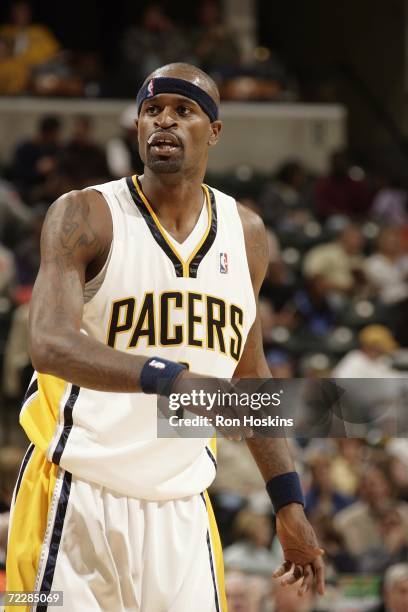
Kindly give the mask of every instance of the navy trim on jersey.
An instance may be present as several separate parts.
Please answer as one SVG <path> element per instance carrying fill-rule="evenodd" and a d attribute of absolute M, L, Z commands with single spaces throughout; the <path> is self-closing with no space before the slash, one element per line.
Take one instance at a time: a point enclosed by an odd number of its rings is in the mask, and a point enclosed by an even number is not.
<path fill-rule="evenodd" d="M 66 445 L 67 441 L 73 425 L 73 418 L 72 414 L 74 406 L 78 398 L 80 387 L 75 385 L 72 385 L 71 391 L 67 400 L 64 407 L 64 421 L 63 430 L 56 447 L 52 457 L 52 463 L 59 464 L 64 449 Z"/>
<path fill-rule="evenodd" d="M 127 177 L 126 181 L 129 191 L 134 202 L 145 221 L 154 239 L 173 264 L 175 271 L 177 277 L 183 277 L 183 262 L 172 249 L 161 232 L 147 207 L 141 198 L 133 181 L 133 177 Z M 209 194 L 211 211 L 211 225 L 207 235 L 202 245 L 189 264 L 188 278 L 197 278 L 197 273 L 199 265 L 212 246 L 216 237 L 218 224 L 216 203 L 214 194 L 210 188 L 206 186 Z M 142 190 L 138 177 L 134 177 L 141 192 Z"/>
<path fill-rule="evenodd" d="M 208 447 L 209 446 L 205 446 L 205 449 L 209 457 L 214 465 L 215 469 L 216 471 L 217 469 L 217 462 L 215 457 L 211 451 Z"/>
<path fill-rule="evenodd" d="M 31 398 L 38 390 L 38 381 L 36 378 L 29 386 L 25 394 L 22 404 L 23 405 L 25 404 L 27 400 Z"/>
<path fill-rule="evenodd" d="M 216 578 L 213 560 L 213 556 L 212 552 L 211 541 L 208 528 L 207 531 L 206 538 L 209 555 L 210 565 L 214 589 L 215 599 L 216 612 L 220 612 L 217 583 Z M 208 516 L 207 504 L 203 493 L 199 493 L 202 499 Z"/>
<path fill-rule="evenodd" d="M 16 485 L 14 499 L 16 500 L 21 484 L 22 479 L 25 470 L 35 447 L 33 443 L 31 443 L 28 448 L 25 455 L 22 463 L 20 469 Z"/>
<path fill-rule="evenodd" d="M 217 217 L 217 209 L 216 205 L 215 198 L 213 191 L 207 186 L 210 198 L 210 204 L 212 213 L 212 217 L 211 226 L 207 236 L 203 244 L 190 263 L 189 268 L 189 278 L 196 278 L 199 265 L 212 246 L 216 238 L 218 222 Z"/>
<path fill-rule="evenodd" d="M 183 277 L 183 267 L 182 263 L 164 239 L 153 218 L 141 199 L 131 177 L 127 177 L 126 181 L 133 200 L 144 219 L 153 237 L 157 243 L 169 258 L 173 264 L 177 277 Z"/>
<path fill-rule="evenodd" d="M 41 586 L 40 591 L 41 592 L 49 593 L 51 590 L 56 564 L 58 552 L 62 536 L 63 527 L 67 509 L 71 486 L 72 474 L 68 472 L 65 472 L 58 504 L 56 511 L 54 524 L 50 542 L 48 556 Z M 46 612 L 48 605 L 38 605 L 36 609 L 39 612 Z"/>

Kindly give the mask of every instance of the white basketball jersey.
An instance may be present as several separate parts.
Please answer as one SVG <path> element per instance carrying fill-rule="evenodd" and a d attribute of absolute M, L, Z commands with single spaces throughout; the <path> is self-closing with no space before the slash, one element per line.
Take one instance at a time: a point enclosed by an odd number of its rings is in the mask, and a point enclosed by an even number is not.
<path fill-rule="evenodd" d="M 190 238 L 190 256 L 181 255 L 184 245 L 177 245 L 161 225 L 135 176 L 92 187 L 103 194 L 110 208 L 113 224 L 113 238 L 110 255 L 103 271 L 85 287 L 85 295 L 93 295 L 84 305 L 82 331 L 97 340 L 118 350 L 147 357 L 156 356 L 189 364 L 190 371 L 209 376 L 231 378 L 241 356 L 247 335 L 255 318 L 255 300 L 246 255 L 243 231 L 235 200 L 219 191 L 203 186 L 206 208 Z M 207 488 L 215 476 L 216 464 L 214 444 L 208 439 L 159 438 L 157 434 L 157 396 L 138 393 L 101 392 L 78 387 L 52 376 L 35 373 L 22 406 L 20 421 L 30 439 L 39 446 L 50 460 L 76 475 L 129 496 L 151 500 L 174 499 L 199 493 Z"/>

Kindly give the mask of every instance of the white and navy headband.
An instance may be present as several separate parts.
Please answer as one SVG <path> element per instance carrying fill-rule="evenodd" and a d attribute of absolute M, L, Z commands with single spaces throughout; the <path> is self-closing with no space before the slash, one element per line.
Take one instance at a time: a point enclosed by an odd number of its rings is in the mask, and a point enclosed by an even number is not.
<path fill-rule="evenodd" d="M 144 101 L 162 93 L 172 93 L 184 96 L 195 101 L 207 115 L 212 122 L 218 119 L 218 109 L 217 105 L 211 97 L 201 88 L 186 80 L 177 78 L 167 77 L 156 77 L 149 80 L 146 84 L 142 86 L 137 95 L 136 101 L 138 115 Z"/>

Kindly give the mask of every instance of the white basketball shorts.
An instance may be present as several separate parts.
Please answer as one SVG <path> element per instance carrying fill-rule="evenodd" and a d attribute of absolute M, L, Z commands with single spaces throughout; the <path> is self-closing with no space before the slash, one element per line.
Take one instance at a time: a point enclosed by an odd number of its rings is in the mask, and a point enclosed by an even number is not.
<path fill-rule="evenodd" d="M 71 612 L 223 612 L 227 610 L 224 589 L 222 554 L 217 528 L 207 492 L 190 497 L 168 501 L 146 501 L 122 496 L 95 484 L 81 480 L 46 460 L 37 448 L 31 447 L 25 458 L 16 487 L 11 517 L 7 558 L 7 591 L 63 591 L 63 607 L 40 605 L 35 609 Z M 29 611 L 30 607 L 10 607 L 10 612 Z"/>

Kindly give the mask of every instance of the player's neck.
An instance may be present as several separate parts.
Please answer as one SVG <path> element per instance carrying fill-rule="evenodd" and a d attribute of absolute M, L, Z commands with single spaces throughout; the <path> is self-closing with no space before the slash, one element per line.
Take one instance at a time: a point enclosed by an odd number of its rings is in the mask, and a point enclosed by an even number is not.
<path fill-rule="evenodd" d="M 200 176 L 190 177 L 181 177 L 175 174 L 152 174 L 147 167 L 144 173 L 140 178 L 143 191 L 152 206 L 159 215 L 171 216 L 176 222 L 200 213 L 203 203 L 202 179 Z"/>

